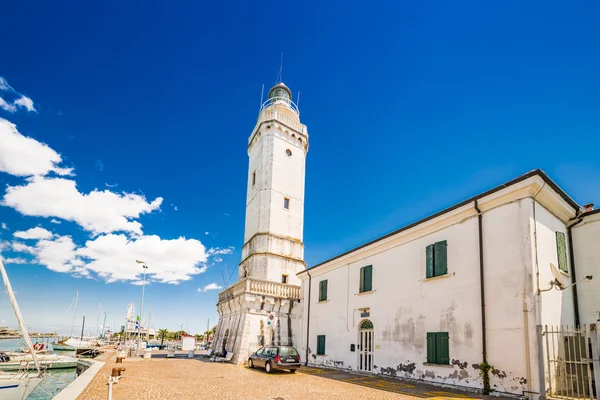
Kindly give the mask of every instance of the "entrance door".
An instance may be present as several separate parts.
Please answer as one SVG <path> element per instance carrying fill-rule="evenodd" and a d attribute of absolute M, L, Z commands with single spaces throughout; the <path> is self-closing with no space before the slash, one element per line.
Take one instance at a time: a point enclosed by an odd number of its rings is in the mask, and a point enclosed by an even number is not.
<path fill-rule="evenodd" d="M 372 372 L 373 366 L 373 352 L 374 346 L 373 342 L 374 334 L 373 323 L 369 320 L 363 320 L 359 326 L 359 340 L 358 357 L 359 355 L 358 367 L 359 371 L 368 372 Z"/>

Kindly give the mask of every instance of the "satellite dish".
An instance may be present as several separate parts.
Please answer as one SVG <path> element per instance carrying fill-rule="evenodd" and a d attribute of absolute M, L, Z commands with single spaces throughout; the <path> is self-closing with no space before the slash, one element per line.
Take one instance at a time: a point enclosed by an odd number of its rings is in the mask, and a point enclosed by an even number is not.
<path fill-rule="evenodd" d="M 552 263 L 550 263 L 550 268 L 553 275 L 555 279 L 555 283 L 562 289 L 565 285 L 564 279 L 562 275 L 559 271 L 557 267 Z"/>

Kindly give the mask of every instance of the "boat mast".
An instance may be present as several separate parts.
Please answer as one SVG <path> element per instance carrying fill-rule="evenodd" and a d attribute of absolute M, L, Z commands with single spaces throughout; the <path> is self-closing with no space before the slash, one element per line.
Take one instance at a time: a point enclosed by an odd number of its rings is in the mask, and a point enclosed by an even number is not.
<path fill-rule="evenodd" d="M 20 328 L 22 336 L 31 354 L 36 366 L 37 371 L 40 372 L 40 366 L 37 357 L 36 352 L 34 348 L 30 338 L 15 297 L 12 288 L 0 256 L 0 272 L 2 276 L 4 283 L 6 291 L 9 297 L 11 303 Z"/>
<path fill-rule="evenodd" d="M 72 319 L 71 331 L 69 337 L 72 337 L 73 335 L 74 326 L 75 322 L 76 312 L 78 300 L 78 291 L 76 291 L 75 301 L 74 306 L 74 310 L 73 314 Z"/>

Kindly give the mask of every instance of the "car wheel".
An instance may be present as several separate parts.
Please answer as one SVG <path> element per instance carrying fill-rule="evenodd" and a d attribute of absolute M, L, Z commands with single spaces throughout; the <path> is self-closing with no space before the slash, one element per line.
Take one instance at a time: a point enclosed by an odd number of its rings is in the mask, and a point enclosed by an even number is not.
<path fill-rule="evenodd" d="M 295 373 L 296 371 L 296 369 L 290 369 L 290 373 Z"/>
<path fill-rule="evenodd" d="M 254 368 L 253 360 L 250 358 L 248 362 L 249 368 Z"/>
<path fill-rule="evenodd" d="M 272 367 L 270 362 L 267 362 L 265 365 L 265 369 L 266 373 L 271 373 L 272 371 Z"/>

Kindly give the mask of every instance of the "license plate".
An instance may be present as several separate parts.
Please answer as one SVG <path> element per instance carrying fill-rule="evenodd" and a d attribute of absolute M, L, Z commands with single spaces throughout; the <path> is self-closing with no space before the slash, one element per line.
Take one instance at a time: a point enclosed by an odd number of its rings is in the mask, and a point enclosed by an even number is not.
<path fill-rule="evenodd" d="M 293 359 L 289 358 L 291 359 L 287 359 L 286 362 L 294 362 L 297 360 Z"/>

